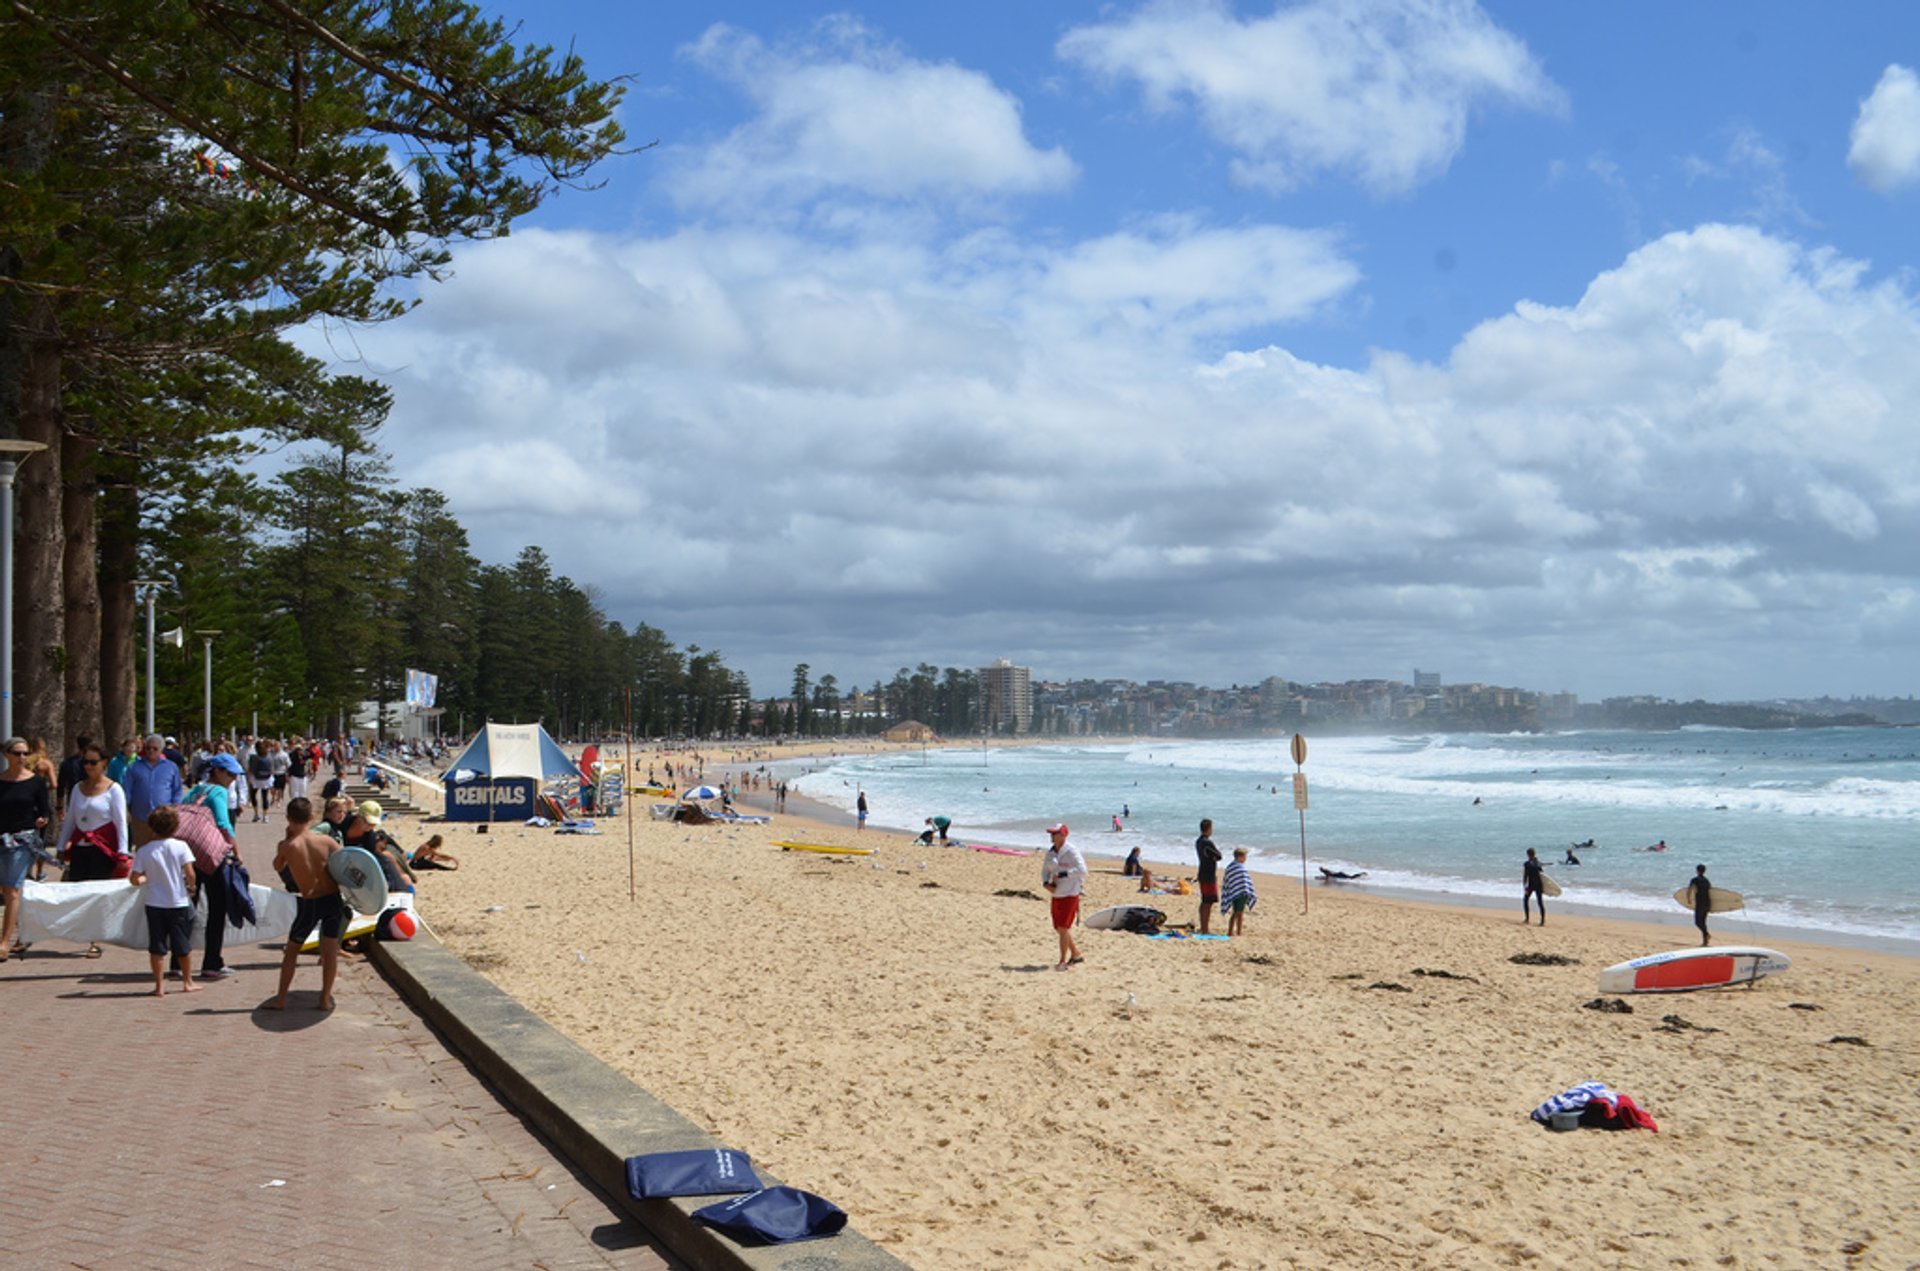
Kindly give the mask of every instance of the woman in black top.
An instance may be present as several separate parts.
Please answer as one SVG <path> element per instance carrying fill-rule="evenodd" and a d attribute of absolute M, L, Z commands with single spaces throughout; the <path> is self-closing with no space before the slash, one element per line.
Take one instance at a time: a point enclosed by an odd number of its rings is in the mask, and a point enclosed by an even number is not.
<path fill-rule="evenodd" d="M 47 781 L 29 768 L 29 747 L 23 739 L 15 737 L 5 742 L 6 769 L 0 773 L 0 900 L 4 900 L 4 918 L 0 925 L 0 963 L 6 960 L 15 949 L 20 890 L 31 863 L 45 847 L 41 833 L 52 817 L 51 793 Z"/>

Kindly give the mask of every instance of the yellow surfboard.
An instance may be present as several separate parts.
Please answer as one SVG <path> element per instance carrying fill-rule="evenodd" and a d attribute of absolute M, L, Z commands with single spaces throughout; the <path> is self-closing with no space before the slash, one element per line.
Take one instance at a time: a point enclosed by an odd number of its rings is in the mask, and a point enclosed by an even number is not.
<path fill-rule="evenodd" d="M 772 845 L 787 851 L 800 851 L 824 854 L 867 856 L 873 854 L 873 849 L 848 847 L 788 841 L 775 841 Z"/>

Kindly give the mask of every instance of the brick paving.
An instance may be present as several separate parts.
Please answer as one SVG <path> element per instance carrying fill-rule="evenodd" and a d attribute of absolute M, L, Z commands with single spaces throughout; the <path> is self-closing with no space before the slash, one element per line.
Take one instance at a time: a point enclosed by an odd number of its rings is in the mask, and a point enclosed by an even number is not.
<path fill-rule="evenodd" d="M 0 1259 L 9 1268 L 323 1268 L 353 1266 L 420 1268 L 676 1268 L 638 1226 L 560 1158 L 456 1058 L 364 959 L 343 958 L 334 1012 L 318 1012 L 318 961 L 303 958 L 287 1013 L 260 1010 L 277 985 L 278 949 L 228 945 L 225 955 L 234 977 L 154 1000 L 145 952 L 109 947 L 99 960 L 84 958 L 84 946 L 56 942 L 0 965 L 0 1067 L 9 1077 L 0 1110 Z M 266 880 L 278 823 L 239 825 L 241 850 L 256 881 Z"/>

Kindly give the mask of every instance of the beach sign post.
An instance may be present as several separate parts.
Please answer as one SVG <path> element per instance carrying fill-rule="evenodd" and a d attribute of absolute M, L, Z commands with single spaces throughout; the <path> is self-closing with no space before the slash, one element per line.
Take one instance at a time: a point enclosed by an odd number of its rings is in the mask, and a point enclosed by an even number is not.
<path fill-rule="evenodd" d="M 1297 768 L 1293 778 L 1294 805 L 1299 812 L 1300 824 L 1303 899 L 1303 915 L 1309 910 L 1308 868 L 1305 829 L 1305 812 L 1308 806 L 1308 789 L 1303 767 L 1307 752 L 1307 745 L 1303 735 L 1295 733 L 1291 742 L 1291 754 Z"/>

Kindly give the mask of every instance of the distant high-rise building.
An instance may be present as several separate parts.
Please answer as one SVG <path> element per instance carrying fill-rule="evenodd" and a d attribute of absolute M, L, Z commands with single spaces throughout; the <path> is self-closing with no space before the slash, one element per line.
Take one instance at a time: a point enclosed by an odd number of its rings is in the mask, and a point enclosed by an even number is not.
<path fill-rule="evenodd" d="M 1011 664 L 1009 660 L 1002 657 L 980 671 L 983 691 L 986 726 L 992 731 L 1022 734 L 1030 731 L 1033 705 L 1030 668 Z"/>
<path fill-rule="evenodd" d="M 1441 675 L 1437 672 L 1426 672 L 1415 669 L 1414 674 L 1414 687 L 1417 691 L 1425 693 L 1438 692 L 1441 688 Z"/>

